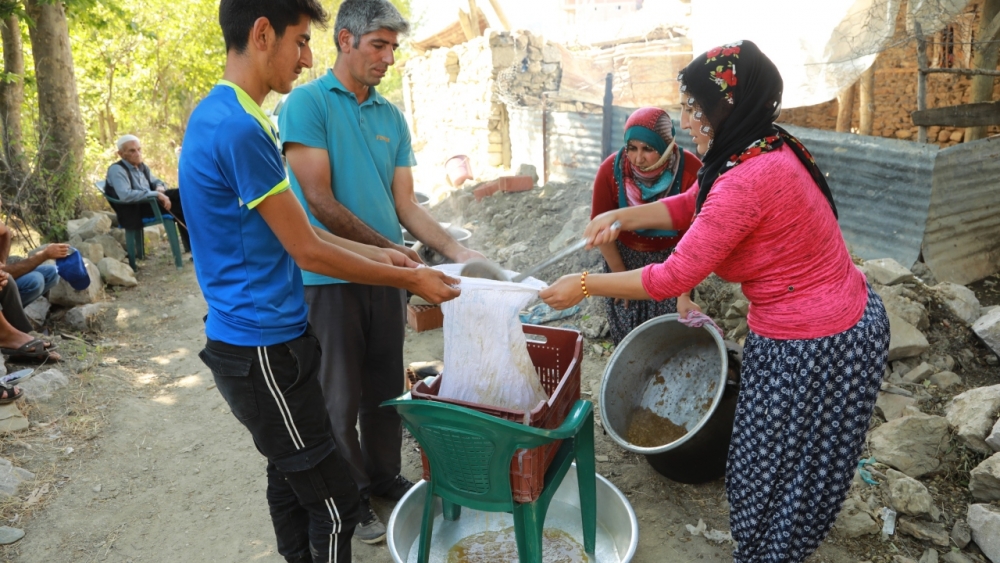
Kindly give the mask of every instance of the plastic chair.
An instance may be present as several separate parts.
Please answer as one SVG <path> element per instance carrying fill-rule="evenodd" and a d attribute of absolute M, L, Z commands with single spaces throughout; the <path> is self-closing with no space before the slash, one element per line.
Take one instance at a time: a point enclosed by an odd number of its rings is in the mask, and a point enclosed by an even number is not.
<path fill-rule="evenodd" d="M 585 552 L 594 555 L 596 536 L 596 487 L 592 403 L 578 400 L 561 426 L 552 430 L 534 428 L 455 405 L 433 401 L 411 399 L 408 394 L 397 399 L 384 402 L 382 406 L 394 406 L 408 429 L 420 444 L 429 459 L 431 469 L 419 543 L 418 563 L 427 563 L 431 544 L 434 498 L 442 498 L 444 518 L 451 521 L 459 519 L 462 505 L 479 511 L 512 513 L 519 556 L 521 563 L 541 563 L 544 520 L 549 504 L 574 459 L 576 459 Z M 556 440 L 564 440 L 545 475 L 543 491 L 535 502 L 522 504 L 513 502 L 510 481 L 510 466 L 515 450 L 542 446 Z"/>
<path fill-rule="evenodd" d="M 183 263 L 178 231 L 174 219 L 171 215 L 161 213 L 156 196 L 150 195 L 145 202 L 123 202 L 107 194 L 105 180 L 100 180 L 94 183 L 97 188 L 110 204 L 118 216 L 120 206 L 125 206 L 149 204 L 155 217 L 142 218 L 143 227 L 163 224 L 170 244 L 176 268 L 182 269 Z M 144 234 L 143 229 L 126 229 L 126 248 L 129 259 L 129 263 L 133 271 L 138 271 L 136 260 L 145 258 L 144 245 Z"/>

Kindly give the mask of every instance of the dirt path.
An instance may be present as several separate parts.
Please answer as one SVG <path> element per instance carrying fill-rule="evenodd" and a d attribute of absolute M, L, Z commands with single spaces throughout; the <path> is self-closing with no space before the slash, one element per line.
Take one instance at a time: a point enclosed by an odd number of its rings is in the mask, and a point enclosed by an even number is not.
<path fill-rule="evenodd" d="M 20 503 L 8 504 L 3 514 L 27 532 L 24 540 L 0 550 L 2 560 L 29 563 L 56 562 L 278 562 L 264 496 L 264 462 L 214 387 L 209 371 L 196 356 L 204 341 L 202 318 L 206 309 L 190 265 L 177 273 L 162 255 L 150 260 L 139 274 L 140 288 L 117 293 L 118 323 L 94 338 L 97 345 L 78 350 L 77 358 L 64 365 L 67 373 L 81 374 L 50 403 L 31 408 L 32 430 L 3 440 L 2 455 L 38 474 L 38 481 L 23 487 Z M 629 496 L 640 521 L 640 544 L 634 561 L 645 563 L 672 561 L 728 562 L 730 550 L 690 536 L 683 527 L 704 518 L 710 528 L 727 529 L 722 482 L 696 487 L 673 484 L 656 474 L 642 458 L 623 452 L 598 432 L 597 453 L 610 458 L 597 468 Z M 441 330 L 407 335 L 406 361 L 442 358 Z M 583 367 L 583 390 L 596 392 L 606 358 L 588 350 Z M 391 561 L 386 545 L 370 546 L 354 541 L 354 560 L 377 563 Z M 404 445 L 404 476 L 419 479 L 419 460 L 411 437 Z M 831 545 L 812 561 L 855 561 Z M 35 510 L 22 501 L 44 481 L 46 487 Z M 387 521 L 392 506 L 376 504 L 376 509 Z"/>

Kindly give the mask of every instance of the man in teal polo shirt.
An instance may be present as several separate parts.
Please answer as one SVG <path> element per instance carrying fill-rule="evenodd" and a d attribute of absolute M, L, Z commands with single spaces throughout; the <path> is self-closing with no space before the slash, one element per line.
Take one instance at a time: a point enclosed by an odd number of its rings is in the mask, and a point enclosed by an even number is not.
<path fill-rule="evenodd" d="M 358 489 L 336 448 L 318 379 L 320 347 L 308 328 L 300 267 L 362 283 L 385 284 L 408 288 L 434 302 L 454 298 L 459 291 L 447 285 L 459 282 L 432 269 L 421 267 L 398 252 L 360 244 L 311 227 L 299 202 L 290 191 L 274 129 L 259 105 L 271 90 L 287 93 L 303 68 L 311 67 L 310 22 L 328 19 L 318 0 L 221 0 L 218 16 L 228 54 L 223 78 L 198 105 L 188 121 L 179 171 L 184 205 L 192 218 L 190 231 L 195 270 L 209 310 L 205 322 L 207 342 L 200 354 L 235 417 L 248 429 L 258 450 L 267 458 L 267 500 L 279 552 L 289 563 L 349 562 L 359 503 Z"/>
<path fill-rule="evenodd" d="M 345 238 L 406 253 L 416 261 L 417 255 L 402 245 L 400 224 L 427 245 L 458 263 L 483 256 L 460 245 L 414 200 L 412 167 L 415 163 L 408 128 L 400 111 L 375 90 L 393 61 L 399 34 L 407 32 L 409 24 L 387 0 L 345 0 L 338 11 L 335 28 L 338 56 L 332 69 L 320 78 L 291 92 L 280 114 L 279 125 L 293 190 L 309 212 L 311 224 Z M 368 503 L 370 494 L 397 501 L 413 484 L 401 476 L 401 423 L 394 409 L 380 408 L 380 403 L 398 395 L 402 388 L 405 293 L 395 289 L 347 282 L 305 271 L 306 299 L 309 304 L 309 319 L 322 346 L 321 383 L 339 449 L 362 493 L 362 515 L 355 536 L 368 543 L 377 543 L 385 537 L 385 527 Z"/>

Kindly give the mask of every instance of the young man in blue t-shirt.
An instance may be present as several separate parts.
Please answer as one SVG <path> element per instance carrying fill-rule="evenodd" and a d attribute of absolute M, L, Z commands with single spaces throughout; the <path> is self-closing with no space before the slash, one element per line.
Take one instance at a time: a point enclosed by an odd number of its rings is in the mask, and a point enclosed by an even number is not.
<path fill-rule="evenodd" d="M 358 490 L 336 448 L 317 377 L 320 347 L 308 328 L 300 268 L 363 283 L 407 288 L 435 303 L 457 297 L 456 280 L 419 265 L 397 251 L 372 247 L 343 239 L 311 227 L 301 206 L 288 187 L 275 132 L 259 105 L 272 89 L 286 94 L 302 69 L 311 67 L 310 22 L 324 23 L 328 17 L 318 0 L 221 0 L 219 18 L 228 52 L 223 78 L 194 111 L 188 123 L 180 165 L 181 196 L 191 222 L 192 252 L 197 276 L 208 305 L 205 349 L 199 354 L 212 371 L 217 387 L 238 419 L 248 428 L 259 451 L 267 458 L 267 499 L 280 553 L 289 562 L 350 561 L 350 546 L 359 507 Z"/>

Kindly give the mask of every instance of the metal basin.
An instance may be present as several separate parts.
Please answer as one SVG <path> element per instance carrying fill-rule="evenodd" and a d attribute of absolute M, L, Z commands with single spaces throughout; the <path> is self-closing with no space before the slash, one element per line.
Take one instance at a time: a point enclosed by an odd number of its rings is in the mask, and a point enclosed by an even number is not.
<path fill-rule="evenodd" d="M 633 559 L 638 543 L 638 524 L 634 511 L 625 496 L 603 476 L 597 475 L 597 514 L 598 526 L 596 556 L 596 563 L 624 563 Z M 397 504 L 390 517 L 387 528 L 387 542 L 391 556 L 396 563 L 415 561 L 427 486 L 426 481 L 420 481 Z M 430 562 L 446 562 L 448 550 L 460 540 L 470 535 L 490 530 L 500 530 L 514 525 L 511 516 L 505 513 L 484 513 L 463 507 L 460 519 L 454 522 L 443 521 L 440 499 L 436 501 Z M 546 528 L 557 528 L 567 532 L 582 545 L 576 468 L 574 464 L 565 477 L 553 498 L 546 517 Z"/>
<path fill-rule="evenodd" d="M 635 329 L 619 344 L 606 367 L 599 398 L 601 416 L 608 435 L 624 449 L 644 455 L 653 468 L 670 479 L 685 483 L 699 483 L 717 479 L 724 474 L 738 391 L 738 383 L 727 381 L 728 358 L 725 342 L 711 327 L 690 328 L 678 323 L 678 315 L 672 314 L 651 319 Z M 629 441 L 629 426 L 635 413 L 644 408 L 685 428 L 686 434 L 669 442 L 653 447 L 639 446 Z"/>
<path fill-rule="evenodd" d="M 429 209 L 430 198 L 427 194 L 418 191 L 414 191 L 414 194 L 417 204 L 425 209 Z"/>

